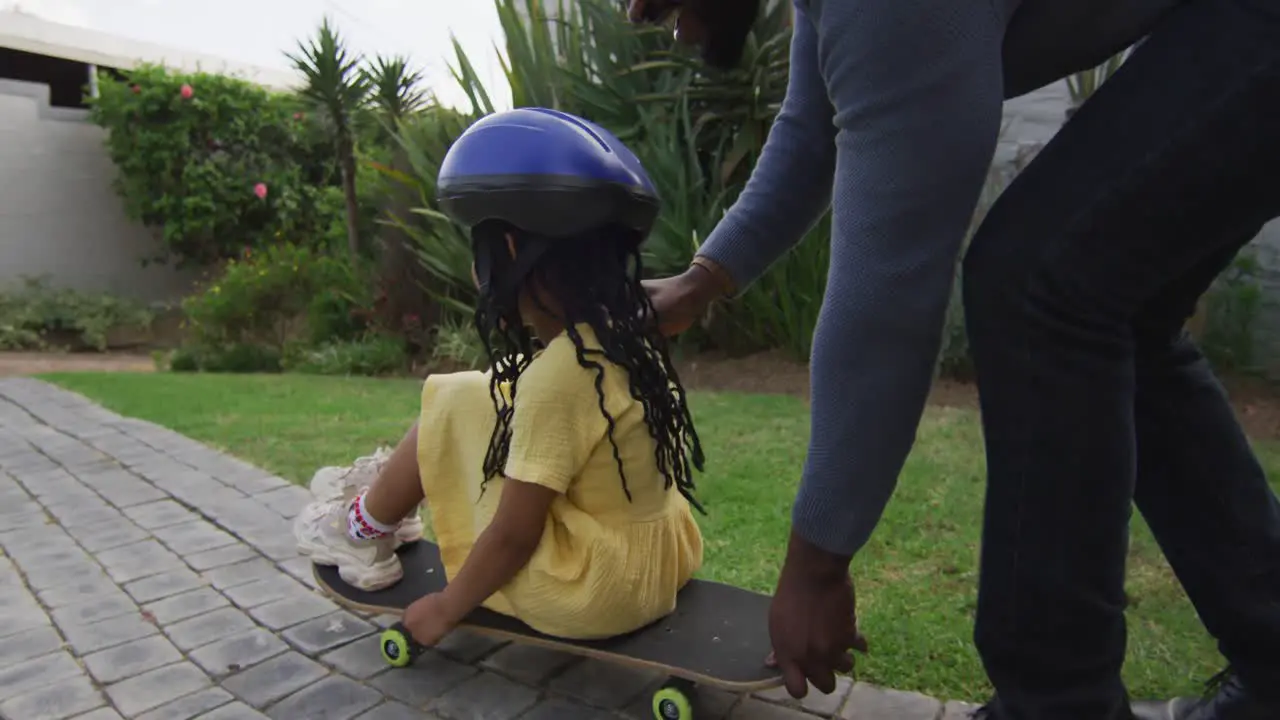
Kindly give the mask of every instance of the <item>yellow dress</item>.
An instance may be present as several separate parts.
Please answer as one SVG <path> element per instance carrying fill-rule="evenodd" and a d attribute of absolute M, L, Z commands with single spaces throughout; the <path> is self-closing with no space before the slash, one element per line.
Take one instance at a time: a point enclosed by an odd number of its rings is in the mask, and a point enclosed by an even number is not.
<path fill-rule="evenodd" d="M 512 436 L 504 475 L 559 491 L 551 507 L 541 541 L 524 570 L 484 604 L 489 609 L 518 618 L 540 632 L 566 638 L 603 638 L 631 631 L 673 612 L 677 592 L 701 566 L 704 545 L 690 506 L 674 487 L 666 489 L 654 456 L 654 442 L 644 421 L 642 405 L 630 396 L 626 371 L 597 357 L 589 357 L 604 366 L 603 391 L 605 409 L 614 420 L 614 439 L 625 469 L 630 502 L 624 492 L 596 388 L 597 371 L 579 366 L 572 340 L 563 333 L 538 354 L 520 376 L 511 422 Z M 502 490 L 503 477 L 490 479 L 481 493 L 482 466 L 496 419 L 487 371 L 428 376 L 423 388 L 417 454 L 424 492 L 447 576 L 456 577 L 478 537 L 494 516 Z M 588 349 L 600 347 L 590 327 L 577 326 Z"/>

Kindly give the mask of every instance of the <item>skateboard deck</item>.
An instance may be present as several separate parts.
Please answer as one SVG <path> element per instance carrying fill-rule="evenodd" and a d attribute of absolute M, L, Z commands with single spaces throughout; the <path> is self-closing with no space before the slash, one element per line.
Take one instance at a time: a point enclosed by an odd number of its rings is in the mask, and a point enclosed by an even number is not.
<path fill-rule="evenodd" d="M 680 591 L 675 612 L 638 631 L 609 639 L 584 641 L 559 638 L 539 633 L 518 620 L 478 607 L 459 627 L 505 640 L 541 646 L 564 652 L 657 671 L 688 682 L 713 686 L 735 692 L 751 692 L 780 686 L 783 682 L 779 671 L 764 664 L 771 647 L 766 621 L 771 597 L 715 582 L 692 580 Z M 410 604 L 425 595 L 443 590 L 447 582 L 437 546 L 425 539 L 402 546 L 398 551 L 405 577 L 392 587 L 367 593 L 340 580 L 336 567 L 313 565 L 314 575 L 321 589 L 342 606 L 366 612 L 399 614 Z"/>

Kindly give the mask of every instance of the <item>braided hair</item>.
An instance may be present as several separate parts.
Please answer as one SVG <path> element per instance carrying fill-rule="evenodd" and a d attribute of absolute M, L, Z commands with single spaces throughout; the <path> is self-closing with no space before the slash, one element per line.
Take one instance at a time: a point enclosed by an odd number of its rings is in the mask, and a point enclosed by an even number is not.
<path fill-rule="evenodd" d="M 638 232 L 617 228 L 600 228 L 569 238 L 542 238 L 508 227 L 503 230 L 514 235 L 518 247 L 527 241 L 544 244 L 544 251 L 525 278 L 524 285 L 533 282 L 559 306 L 554 313 L 531 294 L 539 310 L 559 320 L 575 348 L 578 365 L 595 372 L 595 387 L 624 492 L 631 499 L 626 473 L 614 435 L 615 421 L 606 409 L 603 387 L 606 361 L 626 370 L 631 397 L 641 404 L 645 423 L 655 443 L 655 461 L 668 489 L 674 486 L 695 508 L 706 514 L 694 496 L 693 468 L 702 471 L 705 457 L 665 337 L 656 329 L 655 310 L 640 282 L 643 270 Z M 503 472 L 509 452 L 512 419 L 519 377 L 532 360 L 534 340 L 522 322 L 508 311 L 498 323 L 492 306 L 480 302 L 475 320 L 493 369 L 489 391 L 497 412 L 497 420 L 483 464 L 484 483 Z M 585 323 L 595 332 L 600 348 L 587 348 L 575 325 Z M 509 383 L 509 401 L 499 389 L 503 383 Z M 491 227 L 479 232 L 490 234 L 496 229 Z"/>

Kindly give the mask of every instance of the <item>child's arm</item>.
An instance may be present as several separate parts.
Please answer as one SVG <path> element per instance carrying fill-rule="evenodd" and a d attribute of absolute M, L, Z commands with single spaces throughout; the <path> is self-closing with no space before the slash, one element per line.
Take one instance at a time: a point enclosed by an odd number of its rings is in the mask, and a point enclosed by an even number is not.
<path fill-rule="evenodd" d="M 550 506 L 559 493 L 551 488 L 507 478 L 492 522 L 480 535 L 456 577 L 452 578 L 440 598 L 440 609 L 454 625 L 492 595 L 509 583 L 527 563 L 541 540 Z"/>

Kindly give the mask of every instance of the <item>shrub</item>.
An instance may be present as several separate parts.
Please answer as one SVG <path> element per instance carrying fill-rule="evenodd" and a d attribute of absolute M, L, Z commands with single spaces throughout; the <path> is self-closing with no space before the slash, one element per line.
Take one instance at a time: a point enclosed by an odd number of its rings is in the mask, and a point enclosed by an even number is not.
<path fill-rule="evenodd" d="M 168 369 L 174 372 L 252 373 L 279 373 L 282 369 L 281 353 L 274 348 L 244 343 L 234 343 L 229 345 L 214 347 L 193 345 L 175 349 L 168 357 Z"/>
<path fill-rule="evenodd" d="M 408 360 L 402 340 L 382 334 L 370 334 L 357 340 L 335 341 L 310 348 L 296 348 L 285 361 L 284 369 L 294 372 L 325 375 L 350 375 L 373 376 L 388 375 L 403 371 L 407 366 Z"/>
<path fill-rule="evenodd" d="M 1219 371 L 1250 372 L 1258 371 L 1257 342 L 1257 322 L 1261 315 L 1264 297 L 1258 278 L 1261 268 L 1257 259 L 1252 252 L 1246 250 L 1221 274 L 1203 298 L 1204 308 L 1204 328 L 1200 343 L 1204 353 L 1214 367 Z"/>
<path fill-rule="evenodd" d="M 121 80 L 106 71 L 99 74 L 99 96 L 92 100 L 91 118 L 107 131 L 107 149 L 119 172 L 116 185 L 128 216 L 153 229 L 162 242 L 157 254 L 143 260 L 202 266 L 236 255 L 246 246 L 257 248 L 280 237 L 330 238 L 335 221 L 342 227 L 342 192 L 336 188 L 333 157 L 323 131 L 291 95 L 272 92 L 240 79 L 204 73 L 178 74 L 151 64 L 124 73 Z"/>
<path fill-rule="evenodd" d="M 435 327 L 431 358 L 432 365 L 444 370 L 461 369 L 479 369 L 487 366 L 488 358 L 479 335 L 470 321 L 450 319 L 442 322 Z"/>
<path fill-rule="evenodd" d="M 336 341 L 342 341 L 358 338 L 370 328 L 373 322 L 367 288 L 357 284 L 351 276 L 352 281 L 345 286 L 333 285 L 321 288 L 306 306 L 306 336 L 308 344 L 317 346 Z"/>
<path fill-rule="evenodd" d="M 406 217 L 392 214 L 387 221 L 405 231 L 413 245 L 418 261 L 431 281 L 426 291 L 445 312 L 446 319 L 467 319 L 473 314 L 476 292 L 470 273 L 472 253 L 468 234 L 441 212 L 436 195 L 436 183 L 441 164 L 451 144 L 470 124 L 470 117 L 447 108 L 433 107 L 406 120 L 399 126 L 398 139 L 412 173 L 402 175 L 388 168 L 382 169 L 386 175 L 410 186 L 416 193 L 421 206 L 413 209 L 411 215 Z"/>
<path fill-rule="evenodd" d="M 105 293 L 85 293 L 70 289 L 51 287 L 47 279 L 26 277 L 20 289 L 0 293 L 0 350 L 37 350 L 69 344 L 71 349 L 93 349 L 100 351 L 108 350 L 109 332 L 118 329 L 146 330 L 150 326 L 155 314 L 142 304 Z"/>
<path fill-rule="evenodd" d="M 245 347 L 263 348 L 258 364 L 278 366 L 290 343 L 299 340 L 316 343 L 353 338 L 367 329 L 356 311 L 366 292 L 361 272 L 350 264 L 293 244 L 281 244 L 257 253 L 249 251 L 241 259 L 228 261 L 220 275 L 201 292 L 183 301 L 190 337 L 189 351 L 197 356 L 200 369 L 211 370 L 202 360 L 212 358 L 217 365 L 241 367 L 248 362 Z M 269 356 L 273 361 L 260 360 Z"/>

